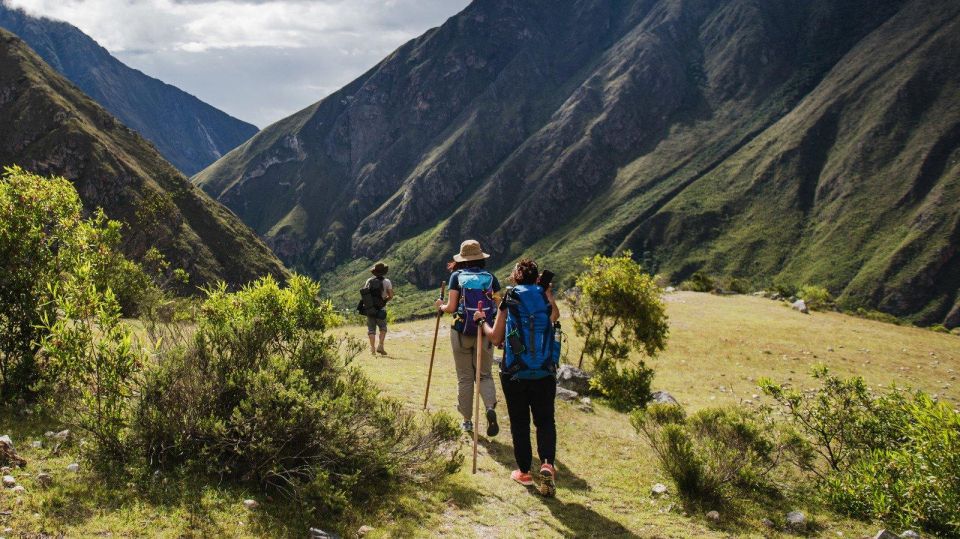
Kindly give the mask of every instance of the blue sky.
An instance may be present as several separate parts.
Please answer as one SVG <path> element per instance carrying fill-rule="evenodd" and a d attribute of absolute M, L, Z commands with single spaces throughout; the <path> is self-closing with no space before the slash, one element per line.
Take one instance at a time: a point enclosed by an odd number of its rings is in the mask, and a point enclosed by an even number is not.
<path fill-rule="evenodd" d="M 8 0 L 6 4 L 26 9 L 29 13 L 67 21 L 88 34 L 128 65 L 174 85 L 239 118 L 263 127 L 319 100 L 354 79 L 406 41 L 443 22 L 470 3 L 464 0 Z"/>

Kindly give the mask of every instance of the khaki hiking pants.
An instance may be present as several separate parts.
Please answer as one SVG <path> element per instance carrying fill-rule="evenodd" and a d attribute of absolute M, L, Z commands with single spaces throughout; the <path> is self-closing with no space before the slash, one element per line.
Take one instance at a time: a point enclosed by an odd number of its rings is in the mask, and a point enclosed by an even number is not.
<path fill-rule="evenodd" d="M 472 419 L 473 413 L 473 401 L 475 377 L 476 347 L 477 337 L 463 335 L 451 328 L 450 334 L 453 354 L 458 382 L 458 410 L 466 420 Z M 495 382 L 492 375 L 493 349 L 488 340 L 484 339 L 481 364 L 480 381 L 480 395 L 485 408 L 494 408 L 497 402 Z"/>

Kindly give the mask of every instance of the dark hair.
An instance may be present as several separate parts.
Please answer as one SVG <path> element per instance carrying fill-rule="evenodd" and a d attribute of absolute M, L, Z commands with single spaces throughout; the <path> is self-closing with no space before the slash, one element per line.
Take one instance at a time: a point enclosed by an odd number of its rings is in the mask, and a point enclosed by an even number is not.
<path fill-rule="evenodd" d="M 448 271 L 455 271 L 467 268 L 485 268 L 486 263 L 486 259 L 481 259 L 477 260 L 473 260 L 460 262 L 454 261 L 448 262 L 447 267 Z"/>
<path fill-rule="evenodd" d="M 516 265 L 511 275 L 513 281 L 517 284 L 529 285 L 536 284 L 539 276 L 539 272 L 537 264 L 533 260 L 527 259 L 521 259 Z"/>

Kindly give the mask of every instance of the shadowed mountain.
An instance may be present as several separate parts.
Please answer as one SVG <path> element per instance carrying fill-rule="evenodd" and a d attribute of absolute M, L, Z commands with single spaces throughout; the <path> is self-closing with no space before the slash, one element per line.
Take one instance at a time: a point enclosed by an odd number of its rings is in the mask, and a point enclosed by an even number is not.
<path fill-rule="evenodd" d="M 208 165 L 255 134 L 257 127 L 233 117 L 172 86 L 125 65 L 83 32 L 68 23 L 28 15 L 21 10 L 9 8 L 0 0 L 0 26 L 19 36 L 50 65 L 125 124 L 153 143 L 164 157 L 185 174 L 192 175 Z"/>
<path fill-rule="evenodd" d="M 747 278 L 762 286 L 775 281 L 826 284 L 847 306 L 868 305 L 926 322 L 957 321 L 960 231 L 958 187 L 960 4 L 946 0 L 600 0 L 532 1 L 478 0 L 441 26 L 408 43 L 344 89 L 271 126 L 196 176 L 195 182 L 230 207 L 266 239 L 280 257 L 306 272 L 345 275 L 355 258 L 390 259 L 405 281 L 431 289 L 443 276 L 442 263 L 465 237 L 476 237 L 503 263 L 526 254 L 569 274 L 583 255 L 631 248 L 650 269 L 680 280 L 699 270 Z"/>
<path fill-rule="evenodd" d="M 236 285 L 268 273 L 283 278 L 287 271 L 256 235 L 228 210 L 208 197 L 161 157 L 147 141 L 121 123 L 46 64 L 20 38 L 0 29 L 0 126 L 0 166 L 16 164 L 39 174 L 63 176 L 74 183 L 87 211 L 102 207 L 109 217 L 124 222 L 124 252 L 137 260 L 151 247 L 157 247 L 176 268 L 183 268 L 191 274 L 191 285 L 200 285 L 220 280 Z"/>

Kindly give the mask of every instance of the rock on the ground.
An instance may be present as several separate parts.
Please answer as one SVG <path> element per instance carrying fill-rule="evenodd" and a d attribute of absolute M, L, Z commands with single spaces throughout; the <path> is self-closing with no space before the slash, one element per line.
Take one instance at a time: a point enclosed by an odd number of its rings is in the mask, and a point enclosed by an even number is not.
<path fill-rule="evenodd" d="M 669 286 L 664 289 L 664 292 L 668 293 L 672 293 L 676 291 L 675 287 L 671 286 Z"/>
<path fill-rule="evenodd" d="M 885 529 L 881 529 L 874 537 L 873 539 L 900 539 L 897 535 Z"/>
<path fill-rule="evenodd" d="M 558 386 L 581 394 L 587 394 L 590 390 L 590 384 L 591 374 L 570 365 L 565 364 L 560 366 L 557 372 L 557 382 Z"/>
<path fill-rule="evenodd" d="M 43 447 L 42 441 L 32 441 L 31 443 L 31 447 L 35 449 L 39 449 Z"/>
<path fill-rule="evenodd" d="M 666 391 L 661 390 L 651 393 L 651 402 L 658 404 L 666 404 L 679 405 L 679 402 L 670 394 Z"/>
<path fill-rule="evenodd" d="M 243 505 L 248 509 L 251 510 L 255 509 L 259 507 L 259 503 L 255 500 L 251 499 L 247 499 L 243 501 Z"/>
<path fill-rule="evenodd" d="M 5 443 L 10 446 L 11 449 L 14 448 L 14 445 L 11 438 L 7 435 L 4 435 L 0 436 L 0 443 Z"/>
<path fill-rule="evenodd" d="M 799 299 L 792 303 L 792 308 L 804 314 L 809 314 L 809 309 L 804 300 Z"/>
<path fill-rule="evenodd" d="M 67 471 L 77 473 L 75 472 L 79 472 L 80 468 L 79 464 L 77 463 L 70 463 L 66 468 Z"/>
<path fill-rule="evenodd" d="M 56 433 L 51 436 L 55 441 L 60 442 L 66 442 L 70 440 L 71 436 L 71 432 L 68 428 Z"/>
<path fill-rule="evenodd" d="M 656 483 L 651 489 L 652 495 L 657 496 L 661 496 L 667 493 L 668 489 L 665 485 L 661 483 Z"/>
<path fill-rule="evenodd" d="M 17 484 L 16 480 L 13 476 L 9 475 L 4 475 L 2 478 L 2 483 L 3 487 L 8 488 L 14 488 Z"/>
<path fill-rule="evenodd" d="M 920 534 L 912 530 L 907 530 L 900 534 L 900 539 L 921 539 L 921 538 Z"/>
<path fill-rule="evenodd" d="M 718 511 L 713 510 L 706 513 L 706 518 L 710 521 L 714 523 L 718 523 L 720 520 L 720 515 Z"/>
<path fill-rule="evenodd" d="M 26 460 L 20 457 L 15 450 L 11 439 L 6 435 L 0 437 L 0 463 L 23 467 L 27 465 Z"/>
<path fill-rule="evenodd" d="M 339 535 L 333 533 L 327 532 L 318 528 L 309 528 L 309 539 L 340 539 Z"/>
<path fill-rule="evenodd" d="M 578 397 L 578 393 L 574 391 L 569 390 L 559 386 L 557 386 L 556 391 L 556 396 L 562 400 L 569 401 L 575 401 Z"/>
<path fill-rule="evenodd" d="M 53 477 L 48 473 L 42 472 L 36 475 L 36 481 L 40 487 L 45 488 L 51 486 L 53 482 Z"/>
<path fill-rule="evenodd" d="M 772 520 L 768 518 L 764 518 L 761 522 L 766 528 L 771 529 L 775 529 L 776 525 Z"/>
<path fill-rule="evenodd" d="M 13 493 L 18 495 L 22 494 L 26 492 L 26 488 L 21 485 L 18 485 L 14 487 L 13 486 L 12 491 Z"/>
<path fill-rule="evenodd" d="M 801 511 L 792 511 L 786 515 L 786 524 L 788 528 L 794 531 L 804 531 L 807 527 L 807 516 Z"/>
<path fill-rule="evenodd" d="M 371 526 L 367 525 L 363 525 L 358 529 L 357 534 L 362 537 L 373 531 L 374 529 L 376 529 Z"/>

